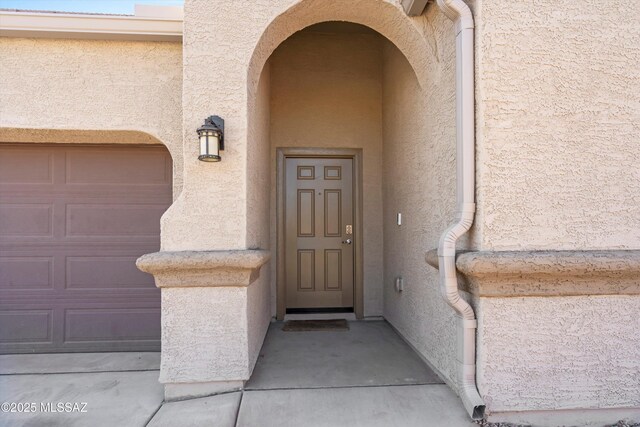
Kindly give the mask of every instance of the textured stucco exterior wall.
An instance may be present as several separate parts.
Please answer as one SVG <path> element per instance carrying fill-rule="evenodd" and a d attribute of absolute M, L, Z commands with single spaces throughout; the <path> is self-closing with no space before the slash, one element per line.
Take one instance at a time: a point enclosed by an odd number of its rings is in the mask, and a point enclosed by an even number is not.
<path fill-rule="evenodd" d="M 263 266 L 260 277 L 247 289 L 247 307 L 246 305 L 248 327 L 247 334 L 248 339 L 247 346 L 249 373 L 251 373 L 256 363 L 270 323 L 272 316 L 270 301 L 271 290 L 270 285 L 269 264 Z"/>
<path fill-rule="evenodd" d="M 640 145 L 637 138 L 640 133 L 640 25 L 640 2 L 617 0 L 603 2 L 562 0 L 543 0 L 534 2 L 502 0 L 477 0 L 476 4 L 477 64 L 478 207 L 476 244 L 485 250 L 568 249 L 640 249 Z"/>
<path fill-rule="evenodd" d="M 267 64 L 262 72 L 256 96 L 256 103 L 258 107 L 255 111 L 256 115 L 251 123 L 255 128 L 256 138 L 250 141 L 249 159 L 256 158 L 252 163 L 256 166 L 248 169 L 248 183 L 257 185 L 269 181 L 269 154 L 270 106 L 270 68 Z M 271 307 L 270 262 L 262 267 L 259 278 L 249 286 L 247 293 L 248 349 L 249 368 L 252 370 L 256 362 L 272 316 Z M 269 191 L 251 193 L 254 197 L 248 199 L 249 247 L 269 248 Z"/>
<path fill-rule="evenodd" d="M 251 368 L 249 368 L 247 330 L 247 298 L 251 291 L 241 287 L 196 287 L 192 288 L 162 288 L 162 353 L 160 375 L 160 383 L 196 383 L 248 379 Z"/>
<path fill-rule="evenodd" d="M 384 159 L 384 317 L 453 384 L 456 377 L 456 340 L 455 317 L 440 295 L 438 272 L 423 261 L 426 251 L 437 246 L 440 235 L 452 220 L 455 210 L 455 55 L 454 36 L 451 24 L 436 8 L 430 6 L 425 17 L 431 24 L 430 41 L 439 48 L 430 56 L 435 68 L 422 89 L 409 63 L 395 47 L 387 42 L 384 47 L 383 87 Z M 404 291 L 398 294 L 394 289 L 394 279 L 399 276 L 404 278 Z M 396 224 L 396 214 L 402 212 L 402 227 Z"/>
<path fill-rule="evenodd" d="M 264 191 L 263 186 L 255 186 L 247 183 L 247 170 L 256 166 L 247 154 L 250 143 L 257 136 L 251 123 L 259 77 L 268 58 L 278 45 L 293 33 L 315 23 L 333 20 L 345 20 L 370 26 L 398 45 L 423 77 L 429 71 L 424 58 L 424 52 L 431 48 L 423 38 L 425 22 L 421 17 L 413 19 L 406 16 L 397 0 L 383 1 L 358 0 L 353 2 L 346 8 L 341 0 L 281 0 L 265 2 L 218 2 L 214 9 L 207 0 L 186 0 L 184 7 L 183 127 L 184 131 L 184 191 L 165 216 L 163 223 L 163 250 L 183 250 L 242 249 L 255 244 L 251 228 L 253 223 L 247 209 L 248 201 L 254 198 L 253 191 Z M 197 161 L 197 145 L 193 134 L 205 117 L 215 113 L 225 118 L 225 149 L 222 162 L 212 165 Z"/>
<path fill-rule="evenodd" d="M 248 188 L 247 207 L 247 248 L 269 248 L 270 230 L 270 219 L 269 215 L 270 199 L 270 191 L 265 191 L 264 184 L 269 182 L 273 165 L 270 161 L 270 132 L 271 114 L 270 109 L 271 95 L 271 78 L 270 67 L 267 63 L 262 71 L 255 96 L 252 100 L 256 107 L 248 110 L 250 131 L 252 136 L 248 141 L 247 163 L 252 166 L 247 168 L 247 184 Z"/>
<path fill-rule="evenodd" d="M 473 243 L 477 249 L 488 250 L 636 249 L 640 247 L 640 144 L 640 85 L 640 46 L 640 3 L 614 0 L 603 3 L 564 0 L 560 1 L 515 2 L 504 0 L 476 0 L 476 8 L 477 212 Z M 640 299 L 632 295 L 583 296 L 507 298 L 476 298 L 475 305 L 479 319 L 477 358 L 478 386 L 490 412 L 505 413 L 514 411 L 595 408 L 640 408 L 639 323 L 637 317 Z"/>
<path fill-rule="evenodd" d="M 640 323 L 637 315 L 640 311 L 640 297 L 626 296 L 593 296 L 506 298 L 480 298 L 477 306 L 479 315 L 478 386 L 491 412 L 584 408 L 640 408 Z"/>
<path fill-rule="evenodd" d="M 0 38 L 0 127 L 88 131 L 138 131 L 148 133 L 167 146 L 173 158 L 174 172 L 174 196 L 179 195 L 182 185 L 182 138 L 181 134 L 182 50 L 180 43 L 166 42 L 152 42 L 6 38 Z M 94 142 L 89 139 L 79 142 L 90 143 Z M 117 142 L 126 143 L 131 141 L 123 140 Z"/>
<path fill-rule="evenodd" d="M 363 176 L 364 310 L 365 316 L 380 316 L 382 312 L 382 222 L 382 67 L 381 36 L 374 34 L 342 33 L 323 33 L 311 31 L 304 31 L 293 36 L 284 42 L 270 58 L 271 72 L 271 164 L 276 165 L 276 147 L 355 148 L 363 150 Z M 276 169 L 271 166 L 272 242 L 272 253 L 276 252 Z M 275 264 L 272 268 L 272 304 L 275 314 Z"/>
<path fill-rule="evenodd" d="M 255 239 L 248 236 L 248 220 L 247 202 L 255 196 L 248 195 L 248 142 L 261 136 L 254 134 L 259 127 L 247 126 L 255 105 L 255 93 L 262 68 L 255 77 L 255 88 L 248 94 L 247 71 L 252 53 L 262 32 L 278 10 L 278 2 L 254 3 L 220 2 L 211 8 L 211 2 L 203 0 L 187 0 L 184 5 L 183 68 L 184 83 L 183 88 L 184 169 L 185 183 L 184 191 L 166 215 L 166 227 L 168 231 L 163 238 L 163 250 L 200 250 L 245 249 Z M 222 153 L 222 162 L 213 165 L 197 161 L 198 149 L 195 132 L 205 118 L 213 114 L 225 118 L 225 149 Z"/>

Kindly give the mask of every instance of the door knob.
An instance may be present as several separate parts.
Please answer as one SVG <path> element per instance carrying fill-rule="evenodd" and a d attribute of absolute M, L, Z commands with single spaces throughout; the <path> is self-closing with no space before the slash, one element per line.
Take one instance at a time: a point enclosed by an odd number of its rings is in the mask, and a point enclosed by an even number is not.
<path fill-rule="evenodd" d="M 352 239 L 347 239 L 341 242 L 344 244 L 352 244 Z"/>

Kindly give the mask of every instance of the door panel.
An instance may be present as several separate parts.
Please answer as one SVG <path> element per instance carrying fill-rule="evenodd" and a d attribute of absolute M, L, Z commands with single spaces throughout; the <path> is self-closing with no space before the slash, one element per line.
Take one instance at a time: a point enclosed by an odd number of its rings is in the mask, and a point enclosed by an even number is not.
<path fill-rule="evenodd" d="M 346 242 L 355 240 L 352 234 L 354 217 L 353 184 L 353 158 L 285 158 L 285 269 L 286 309 L 307 308 L 352 308 L 354 304 L 354 245 Z"/>

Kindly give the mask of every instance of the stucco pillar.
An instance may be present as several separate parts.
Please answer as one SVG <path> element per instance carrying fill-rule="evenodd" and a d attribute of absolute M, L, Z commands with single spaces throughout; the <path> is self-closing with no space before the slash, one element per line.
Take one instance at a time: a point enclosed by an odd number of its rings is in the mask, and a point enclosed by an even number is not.
<path fill-rule="evenodd" d="M 160 382 L 165 384 L 165 399 L 170 400 L 207 395 L 240 389 L 249 378 L 254 364 L 251 337 L 253 325 L 247 310 L 250 297 L 250 287 L 255 286 L 260 274 L 260 269 L 269 260 L 269 252 L 260 250 L 238 251 L 193 251 L 161 252 L 145 255 L 137 261 L 138 268 L 155 276 L 157 286 L 162 289 L 162 353 L 160 375 Z"/>
<path fill-rule="evenodd" d="M 271 318 L 267 260 L 268 252 L 259 249 L 269 248 L 268 197 L 248 193 L 248 176 L 255 182 L 267 182 L 268 131 L 264 131 L 258 136 L 249 134 L 248 102 L 256 98 L 248 94 L 247 69 L 255 46 L 278 3 L 262 5 L 227 2 L 211 2 L 186 0 L 184 6 L 183 67 L 182 77 L 183 191 L 162 218 L 161 252 L 142 257 L 138 267 L 152 274 L 162 291 L 162 356 L 160 381 L 165 384 L 166 399 L 206 395 L 240 388 L 250 376 Z M 196 131 L 210 115 L 218 115 L 225 120 L 224 138 L 225 144 L 221 162 L 210 163 L 198 161 L 199 145 Z M 249 157 L 259 151 L 265 154 L 260 158 L 264 177 L 248 166 Z M 259 144 L 258 149 L 250 150 L 250 144 Z M 263 128 L 268 129 L 267 119 Z"/>

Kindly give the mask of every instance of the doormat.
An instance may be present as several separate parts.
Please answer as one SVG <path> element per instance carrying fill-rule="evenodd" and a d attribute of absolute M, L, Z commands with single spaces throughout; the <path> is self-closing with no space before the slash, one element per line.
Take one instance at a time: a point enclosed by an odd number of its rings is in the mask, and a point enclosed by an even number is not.
<path fill-rule="evenodd" d="M 347 321 L 343 319 L 332 319 L 330 320 L 294 320 L 286 321 L 282 329 L 283 331 L 288 332 L 319 331 L 349 331 L 349 326 Z"/>

